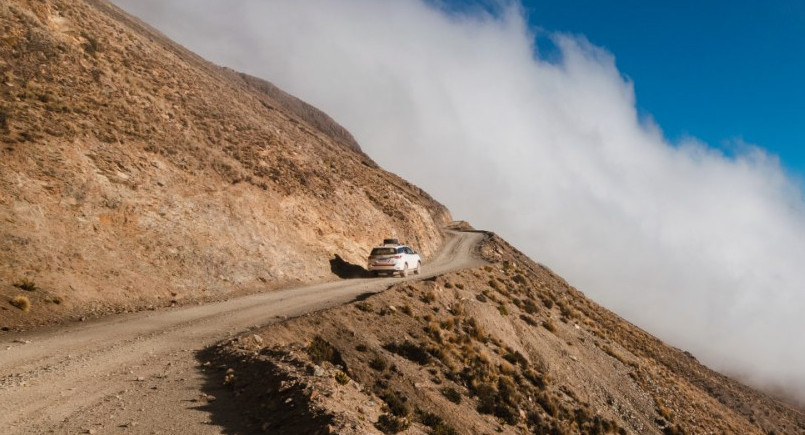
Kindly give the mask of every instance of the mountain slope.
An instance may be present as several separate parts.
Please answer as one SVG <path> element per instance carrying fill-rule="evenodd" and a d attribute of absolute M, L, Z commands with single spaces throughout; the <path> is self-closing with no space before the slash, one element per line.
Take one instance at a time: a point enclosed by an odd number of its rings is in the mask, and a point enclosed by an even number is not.
<path fill-rule="evenodd" d="M 442 242 L 441 227 L 451 219 L 447 210 L 418 188 L 381 169 L 362 152 L 349 133 L 323 113 L 263 81 L 212 65 L 106 2 L 68 0 L 36 1 L 14 0 L 0 3 L 4 31 L 0 43 L 0 254 L 0 326 L 8 327 L 227 296 L 234 292 L 259 290 L 287 283 L 333 279 L 330 263 L 336 255 L 348 262 L 362 264 L 370 247 L 390 235 L 411 242 L 427 256 Z M 8 301 L 21 296 L 32 302 L 28 312 L 12 307 Z"/>
<path fill-rule="evenodd" d="M 593 302 L 542 265 L 536 264 L 496 236 L 490 236 L 480 251 L 489 265 L 396 286 L 384 293 L 342 307 L 288 321 L 246 334 L 203 352 L 200 361 L 207 364 L 207 393 L 237 404 L 241 432 L 261 428 L 273 432 L 360 434 L 403 431 L 407 433 L 666 434 L 805 434 L 805 413 L 701 366 L 692 355 L 670 347 Z M 225 425 L 234 419 L 212 404 L 213 420 Z"/>
<path fill-rule="evenodd" d="M 325 114 L 264 81 L 208 63 L 106 2 L 70 0 L 10 0 L 1 2 L 0 73 L 0 327 L 15 328 L 109 313 L 221 298 L 295 283 L 334 279 L 337 265 L 362 264 L 368 248 L 385 236 L 396 236 L 414 244 L 427 256 L 443 243 L 442 227 L 451 220 L 448 211 L 420 189 L 378 167 L 362 151 L 350 134 Z M 589 300 L 549 270 L 531 261 L 499 238 L 490 236 L 480 252 L 489 265 L 399 285 L 378 296 L 255 331 L 199 353 L 208 390 L 203 396 L 213 420 L 224 427 L 239 420 L 238 430 L 289 430 L 354 433 L 407 431 L 439 433 L 805 433 L 803 413 L 703 367 L 690 355 L 666 345 Z M 189 373 L 171 371 L 179 382 Z M 227 403 L 227 416 L 216 403 Z M 13 373 L 2 382 L 17 382 Z"/>

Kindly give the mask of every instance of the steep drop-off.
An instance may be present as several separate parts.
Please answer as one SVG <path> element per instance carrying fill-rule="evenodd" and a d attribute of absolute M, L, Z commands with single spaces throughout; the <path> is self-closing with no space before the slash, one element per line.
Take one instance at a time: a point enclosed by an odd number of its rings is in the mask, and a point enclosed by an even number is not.
<path fill-rule="evenodd" d="M 249 332 L 199 354 L 207 381 L 207 391 L 227 403 L 234 401 L 241 413 L 236 420 L 215 404 L 209 406 L 213 420 L 226 427 L 232 420 L 240 423 L 232 431 L 245 432 L 263 429 L 270 433 L 335 433 L 346 434 L 391 433 L 468 434 L 800 434 L 805 433 L 805 413 L 704 367 L 692 355 L 669 346 L 593 302 L 548 269 L 532 261 L 496 236 L 490 236 L 480 250 L 488 265 L 397 286 L 384 293 L 351 304 Z"/>

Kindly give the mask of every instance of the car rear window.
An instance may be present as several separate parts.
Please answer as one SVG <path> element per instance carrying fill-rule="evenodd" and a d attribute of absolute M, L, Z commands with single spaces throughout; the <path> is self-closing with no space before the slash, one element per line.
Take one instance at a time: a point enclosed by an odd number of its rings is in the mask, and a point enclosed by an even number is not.
<path fill-rule="evenodd" d="M 377 247 L 379 248 L 374 248 L 371 253 L 372 256 L 381 255 L 392 255 L 396 253 L 396 252 L 395 248 L 391 247 L 386 248 L 382 247 Z"/>

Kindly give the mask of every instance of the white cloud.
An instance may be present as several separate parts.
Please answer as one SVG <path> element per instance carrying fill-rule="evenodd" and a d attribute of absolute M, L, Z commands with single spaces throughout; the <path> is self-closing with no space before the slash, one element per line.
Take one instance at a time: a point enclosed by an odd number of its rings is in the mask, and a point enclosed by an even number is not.
<path fill-rule="evenodd" d="M 415 182 L 450 207 L 455 217 L 468 219 L 477 227 L 495 230 L 540 262 L 548 264 L 589 296 L 673 344 L 689 350 L 713 367 L 748 376 L 757 383 L 793 386 L 805 401 L 805 342 L 799 336 L 805 329 L 803 284 L 805 280 L 805 207 L 799 187 L 784 174 L 775 158 L 758 149 L 741 143 L 735 156 L 727 157 L 692 139 L 669 145 L 657 126 L 638 118 L 632 85 L 619 74 L 612 55 L 575 35 L 551 35 L 562 54 L 560 61 L 547 62 L 534 55 L 534 40 L 517 5 L 504 5 L 499 16 L 447 14 L 419 0 L 194 1 L 115 0 L 207 59 L 265 78 L 331 114 L 354 134 L 364 149 L 383 166 Z"/>

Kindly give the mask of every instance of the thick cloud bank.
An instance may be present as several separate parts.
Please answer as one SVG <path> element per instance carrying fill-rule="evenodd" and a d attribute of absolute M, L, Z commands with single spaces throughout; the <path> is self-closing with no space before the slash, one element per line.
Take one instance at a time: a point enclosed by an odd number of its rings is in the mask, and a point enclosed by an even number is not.
<path fill-rule="evenodd" d="M 278 1 L 116 0 L 123 6 L 210 60 L 266 78 L 328 112 L 355 134 L 364 149 L 381 164 L 425 188 L 450 207 L 456 217 L 499 232 L 538 261 L 549 265 L 592 298 L 675 345 L 691 351 L 707 364 L 767 386 L 787 386 L 805 400 L 805 314 L 805 266 L 805 209 L 800 188 L 785 175 L 774 158 L 759 149 L 739 143 L 737 155 L 727 157 L 694 140 L 671 145 L 651 121 L 638 119 L 631 83 L 619 74 L 612 55 L 577 36 L 550 34 L 560 53 L 550 63 L 535 53 L 535 40 L 517 6 L 503 6 L 494 16 L 481 11 L 456 14 L 421 1 L 334 0 Z"/>

